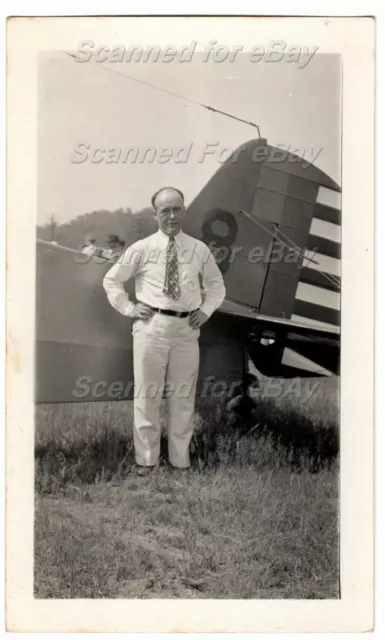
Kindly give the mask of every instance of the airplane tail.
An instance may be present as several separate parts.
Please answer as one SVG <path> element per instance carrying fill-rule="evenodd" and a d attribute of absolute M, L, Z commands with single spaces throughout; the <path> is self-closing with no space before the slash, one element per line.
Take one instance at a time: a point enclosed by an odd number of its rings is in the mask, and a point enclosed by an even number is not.
<path fill-rule="evenodd" d="M 266 315 L 289 318 L 294 316 L 338 325 L 340 249 L 340 210 L 325 203 L 325 195 L 337 199 L 341 188 L 322 171 L 302 158 L 267 144 L 265 138 L 250 141 L 235 151 L 227 162 L 223 164 L 187 209 L 185 230 L 208 244 L 213 251 L 224 277 L 229 298 L 252 307 Z"/>
<path fill-rule="evenodd" d="M 340 187 L 321 170 L 299 156 L 268 145 L 265 139 L 250 140 L 234 152 L 227 162 L 223 164 L 188 208 L 185 228 L 187 232 L 204 241 L 212 250 L 224 277 L 228 300 L 247 306 L 263 316 L 306 322 L 309 326 L 340 327 L 340 270 L 341 248 L 340 227 L 341 223 L 340 198 Z M 275 355 L 282 367 L 291 368 L 294 361 L 302 358 L 302 365 L 306 368 L 310 345 L 298 345 L 293 361 L 293 352 L 282 344 L 279 353 L 277 347 Z"/>

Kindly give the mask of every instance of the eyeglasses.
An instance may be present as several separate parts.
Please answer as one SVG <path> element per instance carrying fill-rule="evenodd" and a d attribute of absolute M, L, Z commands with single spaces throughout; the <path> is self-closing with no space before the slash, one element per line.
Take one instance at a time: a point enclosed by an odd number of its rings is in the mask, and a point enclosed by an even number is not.
<path fill-rule="evenodd" d="M 174 208 L 166 208 L 159 210 L 158 211 L 159 215 L 163 218 L 169 217 L 172 213 L 173 214 L 177 216 L 182 215 L 184 211 L 184 207 L 176 207 Z"/>

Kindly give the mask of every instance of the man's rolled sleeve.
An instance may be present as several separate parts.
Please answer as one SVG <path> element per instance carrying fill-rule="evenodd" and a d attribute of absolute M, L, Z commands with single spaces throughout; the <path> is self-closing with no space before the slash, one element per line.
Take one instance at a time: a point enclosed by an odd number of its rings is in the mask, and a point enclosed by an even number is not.
<path fill-rule="evenodd" d="M 203 262 L 202 275 L 202 282 L 205 295 L 205 300 L 199 309 L 209 317 L 210 317 L 216 309 L 220 307 L 225 297 L 226 291 L 222 275 L 220 270 L 216 263 L 214 258 L 210 250 L 206 248 L 205 258 Z"/>
<path fill-rule="evenodd" d="M 103 279 L 103 285 L 110 303 L 117 311 L 126 316 L 130 316 L 135 308 L 135 304 L 130 299 L 124 287 L 124 283 L 133 277 L 138 273 L 140 265 L 140 249 L 135 244 L 128 248 L 125 253 L 117 263 L 112 266 Z"/>

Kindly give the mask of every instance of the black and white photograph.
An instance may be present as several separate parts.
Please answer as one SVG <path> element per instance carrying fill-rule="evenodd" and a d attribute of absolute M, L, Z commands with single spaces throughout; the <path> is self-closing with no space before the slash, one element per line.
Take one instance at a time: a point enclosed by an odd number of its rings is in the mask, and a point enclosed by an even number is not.
<path fill-rule="evenodd" d="M 71 33 L 72 46 L 44 45 L 36 54 L 36 220 L 31 220 L 35 257 L 30 276 L 35 283 L 31 308 L 19 309 L 33 323 L 33 595 L 34 600 L 252 600 L 341 601 L 341 406 L 344 274 L 344 230 L 352 221 L 344 204 L 343 155 L 344 122 L 343 115 L 344 55 L 326 49 L 306 27 L 306 17 L 294 20 L 302 27 L 302 39 L 284 37 L 280 21 L 269 27 L 269 38 L 242 39 L 240 28 L 221 36 L 224 18 L 185 19 L 175 17 L 119 18 L 120 37 L 97 39 L 97 32 L 67 17 L 66 34 Z M 184 20 L 190 22 L 183 41 Z"/>

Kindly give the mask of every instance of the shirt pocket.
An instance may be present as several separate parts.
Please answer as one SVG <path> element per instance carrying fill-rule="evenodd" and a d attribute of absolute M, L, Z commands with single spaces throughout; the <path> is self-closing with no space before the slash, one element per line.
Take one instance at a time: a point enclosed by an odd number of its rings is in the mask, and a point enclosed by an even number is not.
<path fill-rule="evenodd" d="M 186 273 L 182 273 L 180 280 L 180 285 L 183 292 L 189 293 L 193 293 L 198 292 L 200 288 L 198 276 L 194 274 L 184 272 Z"/>

